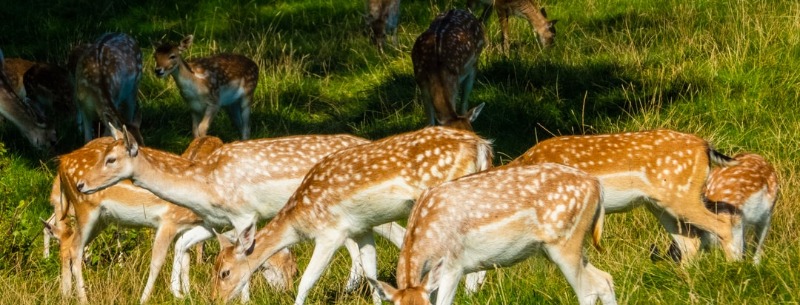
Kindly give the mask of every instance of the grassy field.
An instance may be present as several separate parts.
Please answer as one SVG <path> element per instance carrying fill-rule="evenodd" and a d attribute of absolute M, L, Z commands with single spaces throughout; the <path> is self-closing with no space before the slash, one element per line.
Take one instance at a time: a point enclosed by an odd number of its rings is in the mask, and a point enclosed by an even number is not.
<path fill-rule="evenodd" d="M 710 251 L 682 267 L 668 261 L 650 262 L 650 244 L 665 248 L 669 238 L 645 209 L 607 216 L 603 241 L 606 251 L 586 250 L 593 265 L 612 274 L 620 304 L 757 304 L 800 303 L 800 256 L 798 207 L 800 110 L 800 3 L 780 0 L 720 1 L 648 0 L 542 0 L 551 18 L 558 19 L 556 45 L 542 51 L 527 23 L 521 18 L 512 19 L 512 52 L 501 53 L 499 26 L 494 15 L 487 23 L 488 46 L 480 60 L 478 78 L 470 102 L 487 104 L 474 126 L 478 133 L 495 141 L 498 165 L 510 161 L 538 141 L 556 135 L 629 131 L 664 128 L 699 134 L 728 155 L 746 151 L 761 153 L 777 167 L 783 185 L 762 265 L 726 262 L 720 251 Z M 142 130 L 148 146 L 179 152 L 191 141 L 190 116 L 172 81 L 159 79 L 153 74 L 152 44 L 163 39 L 177 41 L 187 33 L 196 35 L 190 58 L 225 51 L 247 54 L 259 64 L 261 71 L 252 120 L 253 137 L 346 132 L 373 139 L 423 127 L 426 121 L 412 75 L 410 52 L 414 40 L 439 11 L 464 6 L 464 1 L 402 1 L 398 44 L 381 56 L 364 36 L 363 3 L 355 0 L 233 1 L 214 0 L 122 1 L 32 0 L 0 9 L 0 45 L 6 56 L 64 64 L 69 47 L 77 41 L 89 41 L 107 31 L 124 31 L 138 39 L 145 55 L 145 70 L 139 93 L 144 119 Z M 39 220 L 52 212 L 47 200 L 56 163 L 53 155 L 35 152 L 12 126 L 0 127 L 0 228 L 0 304 L 74 303 L 59 296 L 57 258 L 41 259 L 42 234 Z M 146 278 L 152 232 L 110 229 L 93 243 L 85 274 L 92 304 L 137 303 Z M 460 304 L 573 304 L 578 301 L 558 270 L 542 256 L 512 267 L 492 272 L 480 292 L 469 297 L 460 290 L 455 301 Z M 370 304 L 366 285 L 360 294 L 343 293 L 349 260 L 341 252 L 308 299 L 309 304 Z M 163 269 L 152 299 L 153 303 L 208 303 L 211 262 L 216 245 L 211 243 L 206 263 L 192 266 L 192 297 L 176 302 L 167 289 L 168 268 Z M 291 304 L 295 293 L 272 293 L 258 277 L 251 290 L 256 304 Z M 379 239 L 380 278 L 393 281 L 397 250 Z M 209 132 L 229 141 L 239 136 L 224 116 L 219 116 Z M 77 147 L 72 127 L 62 130 L 61 154 Z M 310 244 L 296 247 L 302 270 L 310 255 Z"/>

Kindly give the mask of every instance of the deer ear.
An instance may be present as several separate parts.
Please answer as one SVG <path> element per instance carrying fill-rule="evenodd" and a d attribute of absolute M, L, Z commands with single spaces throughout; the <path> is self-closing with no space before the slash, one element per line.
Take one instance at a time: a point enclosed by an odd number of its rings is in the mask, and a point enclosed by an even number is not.
<path fill-rule="evenodd" d="M 44 227 L 44 231 L 51 237 L 56 237 L 56 231 L 55 233 L 56 228 L 55 226 L 44 220 L 40 218 L 40 221 L 43 223 Z"/>
<path fill-rule="evenodd" d="M 397 293 L 397 289 L 391 285 L 382 281 L 379 281 L 370 277 L 366 277 L 370 284 L 375 290 L 381 298 L 382 300 L 386 301 L 391 302 Z"/>
<path fill-rule="evenodd" d="M 123 132 L 124 136 L 123 137 L 125 146 L 128 153 L 130 157 L 136 157 L 138 154 L 139 149 L 138 144 L 136 140 L 133 136 L 127 129 L 127 128 L 124 124 L 123 127 Z"/>
<path fill-rule="evenodd" d="M 220 249 L 224 249 L 229 247 L 233 247 L 234 245 L 233 241 L 227 236 L 218 232 L 214 229 L 212 229 L 217 239 L 220 244 Z"/>
<path fill-rule="evenodd" d="M 114 140 L 119 140 L 123 139 L 124 135 L 123 132 L 118 129 L 110 122 L 108 122 L 109 128 L 110 128 L 110 132 Z"/>
<path fill-rule="evenodd" d="M 433 291 L 439 287 L 442 274 L 444 271 L 444 258 L 440 258 L 438 262 L 433 266 L 431 268 L 428 272 L 421 275 L 421 283 L 425 283 L 425 290 L 429 293 Z"/>
<path fill-rule="evenodd" d="M 547 18 L 547 14 L 545 9 L 543 6 L 540 10 L 540 12 L 543 16 L 543 17 Z"/>
<path fill-rule="evenodd" d="M 186 50 L 190 48 L 193 42 L 193 35 L 189 34 L 191 35 L 188 35 L 181 40 L 179 47 L 179 49 L 181 52 Z"/>
<path fill-rule="evenodd" d="M 243 231 L 239 233 L 238 240 L 236 248 L 236 252 L 240 254 L 249 255 L 253 252 L 255 244 L 256 222 L 254 221 L 243 230 Z"/>
<path fill-rule="evenodd" d="M 474 122 L 475 120 L 478 116 L 485 105 L 485 103 L 482 103 L 475 107 L 474 107 L 468 111 L 467 116 L 470 122 Z"/>

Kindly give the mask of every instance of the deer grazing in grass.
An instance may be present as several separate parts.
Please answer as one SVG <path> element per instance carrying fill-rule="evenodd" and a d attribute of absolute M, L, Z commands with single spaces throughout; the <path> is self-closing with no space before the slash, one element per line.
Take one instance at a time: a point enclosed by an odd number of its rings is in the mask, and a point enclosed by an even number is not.
<path fill-rule="evenodd" d="M 313 254 L 299 284 L 295 304 L 302 304 L 339 247 L 349 238 L 356 241 L 362 266 L 367 278 L 376 278 L 377 266 L 374 240 L 370 228 L 407 217 L 413 203 L 423 191 L 442 182 L 490 168 L 493 153 L 490 143 L 471 132 L 441 127 L 431 127 L 417 131 L 396 135 L 364 145 L 348 148 L 330 155 L 315 165 L 304 178 L 303 182 L 276 217 L 257 233 L 255 223 L 250 224 L 234 242 L 220 236 L 221 251 L 215 264 L 212 294 L 215 300 L 229 301 L 241 291 L 255 269 L 253 264 L 259 264 L 281 249 L 308 239 L 315 241 Z M 375 303 L 380 303 L 379 295 L 373 294 Z"/>
<path fill-rule="evenodd" d="M 550 47 L 554 42 L 556 33 L 555 26 L 558 20 L 548 20 L 545 8 L 539 8 L 530 0 L 480 0 L 486 6 L 481 16 L 480 20 L 485 21 L 493 8 L 496 9 L 501 28 L 503 50 L 507 53 L 510 49 L 509 29 L 508 20 L 512 14 L 519 14 L 526 18 L 536 33 L 540 44 L 544 47 Z M 473 8 L 475 0 L 468 0 L 468 7 Z"/>
<path fill-rule="evenodd" d="M 138 86 L 141 77 L 142 65 L 142 55 L 136 40 L 124 33 L 106 33 L 98 38 L 92 45 L 84 48 L 78 48 L 77 60 L 75 64 L 75 93 L 78 112 L 78 121 L 83 133 L 86 142 L 96 137 L 94 127 L 103 128 L 110 123 L 117 127 L 128 126 L 133 134 L 140 143 L 143 139 L 139 130 L 141 121 L 140 107 L 137 100 Z M 109 131 L 97 133 L 109 135 Z"/>
<path fill-rule="evenodd" d="M 73 86 L 66 70 L 58 66 L 45 63 L 34 62 L 19 58 L 6 58 L 4 70 L 13 89 L 19 97 L 28 102 L 34 110 L 43 115 L 44 122 L 48 126 L 54 126 L 58 123 L 65 122 L 73 118 L 75 111 Z"/>
<path fill-rule="evenodd" d="M 148 279 L 139 302 L 144 303 L 149 299 L 160 270 L 165 260 L 170 243 L 178 236 L 192 230 L 203 230 L 211 234 L 211 229 L 203 225 L 203 219 L 189 209 L 167 202 L 148 191 L 125 181 L 93 194 L 83 194 L 74 189 L 75 183 L 88 173 L 89 167 L 97 162 L 106 147 L 113 142 L 112 138 L 105 137 L 92 140 L 83 147 L 71 153 L 60 157 L 60 163 L 58 173 L 54 181 L 51 198 L 55 213 L 45 225 L 46 236 L 51 236 L 60 241 L 61 279 L 62 295 L 67 296 L 71 294 L 73 276 L 77 285 L 77 291 L 80 302 L 87 302 L 82 270 L 84 248 L 109 224 L 113 223 L 127 227 L 149 227 L 156 228 Z M 296 272 L 296 264 L 291 253 L 283 252 L 267 263 L 265 274 L 271 286 L 284 290 L 291 286 L 293 276 Z M 182 263 L 174 265 L 172 282 L 173 294 L 177 297 L 182 297 L 183 293 L 188 293 L 188 250 L 191 245 L 175 248 L 175 258 Z M 182 155 L 193 160 L 204 159 L 223 144 L 219 139 L 211 137 L 196 138 Z M 66 213 L 74 213 L 76 226 L 69 225 Z"/>
<path fill-rule="evenodd" d="M 746 252 L 747 245 L 746 232 L 751 228 L 755 231 L 756 245 L 753 255 L 754 264 L 759 264 L 763 253 L 763 244 L 768 232 L 775 204 L 778 198 L 780 188 L 776 170 L 761 155 L 750 153 L 737 154 L 733 159 L 738 163 L 731 166 L 714 168 L 709 177 L 705 190 L 706 207 L 713 212 L 730 218 L 735 253 L 740 259 Z M 715 243 L 715 238 L 707 232 L 698 230 L 704 243 L 703 248 Z M 694 253 L 681 253 L 677 251 L 677 247 L 673 242 L 668 253 L 673 254 L 673 259 L 679 260 L 683 254 L 691 257 Z M 695 226 L 690 228 L 696 230 Z"/>
<path fill-rule="evenodd" d="M 674 239 L 681 253 L 695 253 L 697 249 L 693 234 L 684 228 L 681 222 L 690 223 L 719 237 L 728 258 L 738 258 L 732 241 L 730 221 L 707 210 L 701 196 L 708 177 L 712 163 L 725 166 L 734 164 L 733 160 L 712 149 L 708 142 L 694 135 L 668 130 L 649 131 L 598 135 L 556 137 L 540 142 L 508 165 L 527 165 L 548 162 L 558 163 L 578 168 L 598 178 L 603 185 L 605 193 L 603 205 L 607 213 L 626 212 L 644 203 Z"/>
<path fill-rule="evenodd" d="M 2 52 L 0 49 L 0 116 L 6 119 L 16 126 L 34 147 L 43 150 L 47 150 L 55 144 L 56 140 L 56 136 L 55 131 L 52 126 L 48 126 L 44 114 L 39 111 L 25 98 L 21 97 L 17 93 L 20 89 L 15 90 L 11 81 L 6 73 L 5 60 Z M 16 73 L 11 74 L 16 76 Z"/>
<path fill-rule="evenodd" d="M 94 193 L 125 179 L 131 179 L 135 185 L 145 188 L 163 199 L 192 210 L 203 218 L 205 226 L 213 228 L 232 226 L 236 232 L 242 232 L 257 219 L 272 219 L 284 205 L 300 184 L 306 173 L 322 158 L 343 148 L 365 144 L 368 140 L 348 135 L 312 135 L 252 140 L 225 144 L 205 159 L 194 161 L 172 154 L 138 145 L 128 132 L 115 130 L 116 140 L 108 145 L 102 158 L 88 169 L 82 180 L 76 182 L 76 189 L 87 194 Z M 197 228 L 184 233 L 176 242 L 175 248 L 184 248 L 213 236 L 208 230 Z M 378 232 L 400 247 L 404 230 L 396 224 L 387 224 L 375 229 Z M 351 278 L 357 281 L 359 268 L 354 266 Z M 249 296 L 246 289 L 242 297 L 246 300 Z M 181 264 L 176 256 L 175 265 Z"/>
<path fill-rule="evenodd" d="M 372 41 L 378 48 L 382 54 L 385 41 L 387 35 L 391 37 L 393 45 L 397 45 L 397 29 L 399 21 L 399 9 L 401 0 L 366 0 L 367 13 L 365 16 L 366 22 L 370 29 L 370 36 Z"/>
<path fill-rule="evenodd" d="M 159 77 L 164 78 L 171 74 L 177 85 L 181 95 L 189 106 L 192 118 L 192 130 L 195 137 L 205 136 L 214 118 L 220 107 L 224 108 L 228 114 L 231 121 L 240 132 L 242 139 L 248 139 L 250 135 L 250 127 L 249 122 L 254 92 L 257 86 L 259 74 L 259 69 L 255 62 L 245 56 L 234 54 L 221 54 L 189 60 L 184 60 L 183 53 L 190 48 L 193 42 L 193 35 L 187 35 L 179 44 L 165 43 L 155 48 L 155 74 Z"/>
<path fill-rule="evenodd" d="M 475 81 L 478 60 L 485 44 L 483 27 L 473 15 L 463 10 L 451 10 L 436 17 L 427 30 L 418 37 L 412 49 L 412 58 L 416 82 L 421 89 L 430 125 L 438 124 L 460 129 L 472 130 L 471 122 L 477 117 L 484 105 L 483 103 L 467 111 L 468 99 Z M 460 99 L 461 107 L 457 107 L 457 99 Z"/>
<path fill-rule="evenodd" d="M 616 303 L 611 276 L 591 265 L 583 253 L 584 238 L 590 231 L 597 249 L 603 225 L 602 189 L 598 180 L 579 170 L 558 164 L 545 163 L 538 165 L 496 168 L 443 183 L 424 192 L 412 210 L 397 268 L 397 289 L 388 284 L 369 279 L 384 299 L 398 305 L 420 305 L 434 303 L 430 298 L 431 292 L 436 291 L 435 304 L 452 304 L 458 282 L 465 273 L 513 265 L 543 249 L 552 262 L 558 266 L 577 295 L 580 304 L 594 304 L 599 297 L 605 305 Z"/>

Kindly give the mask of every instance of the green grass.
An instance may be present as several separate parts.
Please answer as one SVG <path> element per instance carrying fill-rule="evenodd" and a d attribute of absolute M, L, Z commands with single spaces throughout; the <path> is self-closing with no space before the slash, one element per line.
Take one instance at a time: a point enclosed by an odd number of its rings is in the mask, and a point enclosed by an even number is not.
<path fill-rule="evenodd" d="M 556 135 L 669 128 L 699 134 L 730 155 L 746 150 L 762 154 L 777 167 L 783 185 L 762 265 L 726 262 L 720 251 L 713 251 L 684 266 L 649 260 L 650 244 L 665 248 L 669 238 L 645 210 L 607 216 L 603 241 L 606 252 L 586 251 L 593 264 L 612 274 L 619 303 L 625 304 L 767 304 L 800 302 L 800 248 L 797 203 L 800 115 L 797 110 L 800 86 L 800 3 L 776 0 L 726 1 L 640 0 L 544 1 L 551 18 L 559 19 L 555 47 L 542 51 L 525 20 L 512 19 L 511 52 L 505 57 L 499 50 L 500 35 L 496 17 L 490 17 L 486 33 L 490 42 L 482 56 L 471 104 L 488 104 L 474 126 L 478 133 L 494 140 L 498 164 L 512 160 L 538 141 Z M 247 54 L 259 64 L 261 73 L 252 122 L 254 137 L 345 132 L 375 139 L 424 126 L 426 121 L 413 78 L 409 53 L 415 37 L 425 29 L 434 15 L 451 5 L 463 7 L 463 1 L 404 1 L 401 7 L 399 44 L 380 55 L 364 34 L 363 2 L 348 0 L 249 1 L 116 1 L 103 4 L 73 0 L 31 0 L 22 5 L 5 6 L 0 12 L 5 28 L 0 34 L 4 55 L 63 64 L 71 44 L 91 40 L 106 31 L 123 31 L 138 39 L 145 55 L 145 71 L 139 95 L 144 117 L 142 131 L 149 146 L 180 152 L 191 138 L 189 114 L 171 79 L 157 79 L 153 74 L 152 43 L 165 39 L 174 41 L 191 32 L 196 37 L 188 56 L 202 56 L 223 51 Z M 0 127 L 0 241 L 0 304 L 60 303 L 56 258 L 41 259 L 41 224 L 51 211 L 47 200 L 55 166 L 53 156 L 34 151 L 12 126 Z M 90 301 L 100 304 L 137 302 L 146 278 L 152 234 L 110 229 L 93 243 L 91 261 L 85 268 Z M 576 298 L 559 271 L 545 259 L 539 256 L 511 268 L 492 271 L 482 290 L 471 297 L 459 291 L 455 301 L 460 304 L 489 304 L 576 303 Z M 341 253 L 309 296 L 308 303 L 370 304 L 367 288 L 357 295 L 341 291 L 350 261 Z M 189 304 L 208 302 L 211 263 L 192 266 L 192 298 L 176 302 L 167 289 L 168 268 L 163 269 L 151 302 Z M 290 304 L 295 294 L 271 292 L 257 275 L 253 285 L 253 300 L 259 304 Z M 380 240 L 379 264 L 381 279 L 393 280 L 397 250 Z M 238 136 L 225 116 L 219 116 L 209 131 L 229 142 Z M 302 271 L 310 254 L 310 244 L 297 246 Z M 77 141 L 67 134 L 58 152 L 74 150 Z"/>

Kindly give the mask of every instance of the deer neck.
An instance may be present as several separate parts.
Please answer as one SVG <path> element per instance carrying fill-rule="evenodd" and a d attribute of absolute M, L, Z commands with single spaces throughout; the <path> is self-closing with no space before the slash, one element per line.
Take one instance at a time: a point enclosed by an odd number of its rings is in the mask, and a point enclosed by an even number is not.
<path fill-rule="evenodd" d="M 538 33 L 544 32 L 547 26 L 548 22 L 546 18 L 531 2 L 526 0 L 527 1 L 518 1 L 512 4 L 518 11 L 521 14 L 528 20 L 532 27 L 534 27 Z"/>
<path fill-rule="evenodd" d="M 210 202 L 220 202 L 220 197 L 212 186 L 204 181 L 209 175 L 209 170 L 202 164 L 188 160 L 177 155 L 142 147 L 136 160 L 131 178 L 134 184 L 150 191 L 163 199 L 188 208 L 202 215 Z"/>
<path fill-rule="evenodd" d="M 197 91 L 197 83 L 204 81 L 205 77 L 207 77 L 207 73 L 200 73 L 191 67 L 189 63 L 182 58 L 179 58 L 178 68 L 173 70 L 171 74 L 177 85 L 182 92 Z"/>
<path fill-rule="evenodd" d="M 251 254 L 246 257 L 246 264 L 250 268 L 249 273 L 251 274 L 255 272 L 271 257 L 276 253 L 284 248 L 291 246 L 301 241 L 303 238 L 299 232 L 295 228 L 295 223 L 291 208 L 282 210 L 274 219 L 267 223 L 267 225 L 256 233 L 253 250 Z"/>

